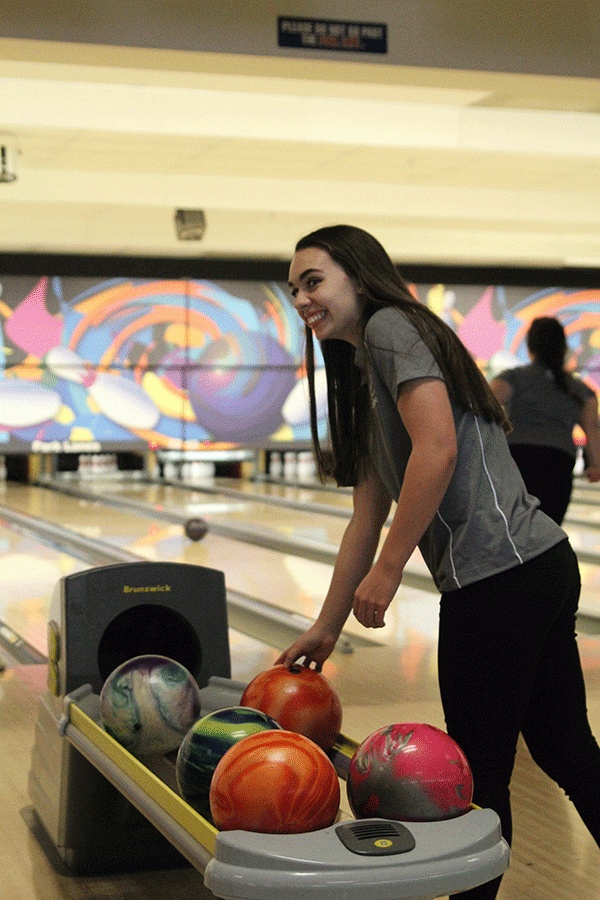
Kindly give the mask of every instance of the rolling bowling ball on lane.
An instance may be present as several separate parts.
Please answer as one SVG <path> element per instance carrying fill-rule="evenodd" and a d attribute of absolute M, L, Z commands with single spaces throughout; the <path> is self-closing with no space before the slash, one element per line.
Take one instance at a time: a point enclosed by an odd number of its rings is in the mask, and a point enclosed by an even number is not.
<path fill-rule="evenodd" d="M 241 705 L 261 710 L 276 720 L 282 728 L 305 735 L 326 751 L 333 746 L 340 733 L 342 718 L 342 707 L 338 696 L 325 677 L 314 669 L 294 663 L 291 667 L 276 665 L 256 676 L 247 687 L 242 696 Z"/>
<path fill-rule="evenodd" d="M 184 529 L 186 536 L 193 541 L 199 541 L 205 536 L 208 530 L 208 523 L 203 518 L 191 518 L 185 524 Z"/>
<path fill-rule="evenodd" d="M 305 736 L 287 730 L 271 730 L 244 738 L 227 751 L 215 769 L 210 789 L 210 806 L 215 826 L 222 831 L 240 829 L 253 832 L 277 834 L 297 834 L 329 827 L 335 821 L 340 801 L 340 786 L 335 768 L 323 750 Z"/>
<path fill-rule="evenodd" d="M 210 784 L 216 767 L 226 752 L 236 743 L 249 735 L 269 730 L 280 730 L 279 724 L 265 713 L 246 707 L 237 706 L 220 709 L 209 713 L 194 723 L 181 744 L 178 752 L 176 764 L 176 775 L 178 787 L 183 798 L 207 820 L 212 821 L 209 799 Z"/>
<path fill-rule="evenodd" d="M 399 821 L 438 821 L 462 815 L 470 809 L 473 793 L 473 780 L 469 764 L 461 748 L 442 730 L 427 724 L 406 723 L 386 726 L 374 732 L 361 743 L 352 757 L 347 775 L 347 794 L 351 809 L 356 818 L 378 817 Z"/>
<path fill-rule="evenodd" d="M 142 655 L 126 661 L 116 668 L 107 678 L 102 688 L 100 698 L 100 709 L 101 719 L 107 732 L 133 754 L 142 756 L 163 755 L 177 749 L 192 725 L 200 717 L 200 690 L 194 678 L 184 666 L 168 657 L 156 655 Z"/>

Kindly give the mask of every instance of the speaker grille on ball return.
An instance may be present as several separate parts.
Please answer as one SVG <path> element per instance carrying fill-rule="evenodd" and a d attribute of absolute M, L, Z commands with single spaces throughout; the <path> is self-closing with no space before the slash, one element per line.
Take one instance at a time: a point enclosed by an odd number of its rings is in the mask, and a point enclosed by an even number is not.
<path fill-rule="evenodd" d="M 403 825 L 397 822 L 378 820 L 367 820 L 347 823 L 336 828 L 337 835 L 344 845 L 352 852 L 363 855 L 390 855 L 408 852 L 414 849 L 416 845 L 415 839 L 411 832 Z"/>

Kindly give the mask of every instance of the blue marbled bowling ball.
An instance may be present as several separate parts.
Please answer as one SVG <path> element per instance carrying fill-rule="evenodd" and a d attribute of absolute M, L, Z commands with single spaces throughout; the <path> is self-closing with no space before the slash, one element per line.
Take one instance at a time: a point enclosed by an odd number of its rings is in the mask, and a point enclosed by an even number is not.
<path fill-rule="evenodd" d="M 176 770 L 177 783 L 181 794 L 185 800 L 205 818 L 212 823 L 209 799 L 210 785 L 215 768 L 228 749 L 243 738 L 262 731 L 282 729 L 280 725 L 268 715 L 252 708 L 236 706 L 213 711 L 197 721 L 191 728 L 181 744 L 177 755 Z"/>
<path fill-rule="evenodd" d="M 184 666 L 168 657 L 156 655 L 143 655 L 131 659 L 118 666 L 107 678 L 102 688 L 100 698 L 100 709 L 101 719 L 107 732 L 133 754 L 141 756 L 163 755 L 178 748 L 192 725 L 200 717 L 200 690 L 194 678 Z"/>

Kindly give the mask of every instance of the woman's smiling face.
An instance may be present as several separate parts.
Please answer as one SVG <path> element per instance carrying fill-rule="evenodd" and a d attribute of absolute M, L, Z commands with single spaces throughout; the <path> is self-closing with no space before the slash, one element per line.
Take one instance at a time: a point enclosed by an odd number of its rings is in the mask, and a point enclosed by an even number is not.
<path fill-rule="evenodd" d="M 311 247 L 298 250 L 292 261 L 289 274 L 289 283 L 295 308 L 303 320 L 312 330 L 319 341 L 329 338 L 344 340 L 356 346 L 360 333 L 361 302 L 359 294 L 352 280 L 341 266 L 334 261 L 326 251 L 318 247 Z"/>

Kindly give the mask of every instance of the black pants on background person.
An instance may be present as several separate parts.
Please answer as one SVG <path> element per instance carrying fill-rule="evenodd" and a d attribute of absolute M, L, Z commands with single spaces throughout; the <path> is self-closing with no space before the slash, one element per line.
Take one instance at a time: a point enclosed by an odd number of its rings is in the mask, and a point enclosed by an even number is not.
<path fill-rule="evenodd" d="M 511 453 L 520 471 L 529 493 L 540 499 L 540 509 L 560 525 L 563 520 L 571 498 L 575 460 L 571 455 L 562 450 L 542 446 L 523 444 L 510 445 Z"/>
<path fill-rule="evenodd" d="M 521 733 L 536 764 L 567 792 L 596 842 L 600 845 L 600 749 L 588 723 L 585 688 L 575 631 L 575 619 L 580 590 L 579 564 L 567 539 L 538 557 L 466 588 L 441 594 L 439 646 L 439 681 L 447 731 L 465 752 L 474 774 L 474 804 L 495 810 L 500 815 L 503 836 L 510 844 L 512 832 L 509 786 L 519 737 Z M 495 900 L 501 880 L 455 895 L 462 900 Z"/>

